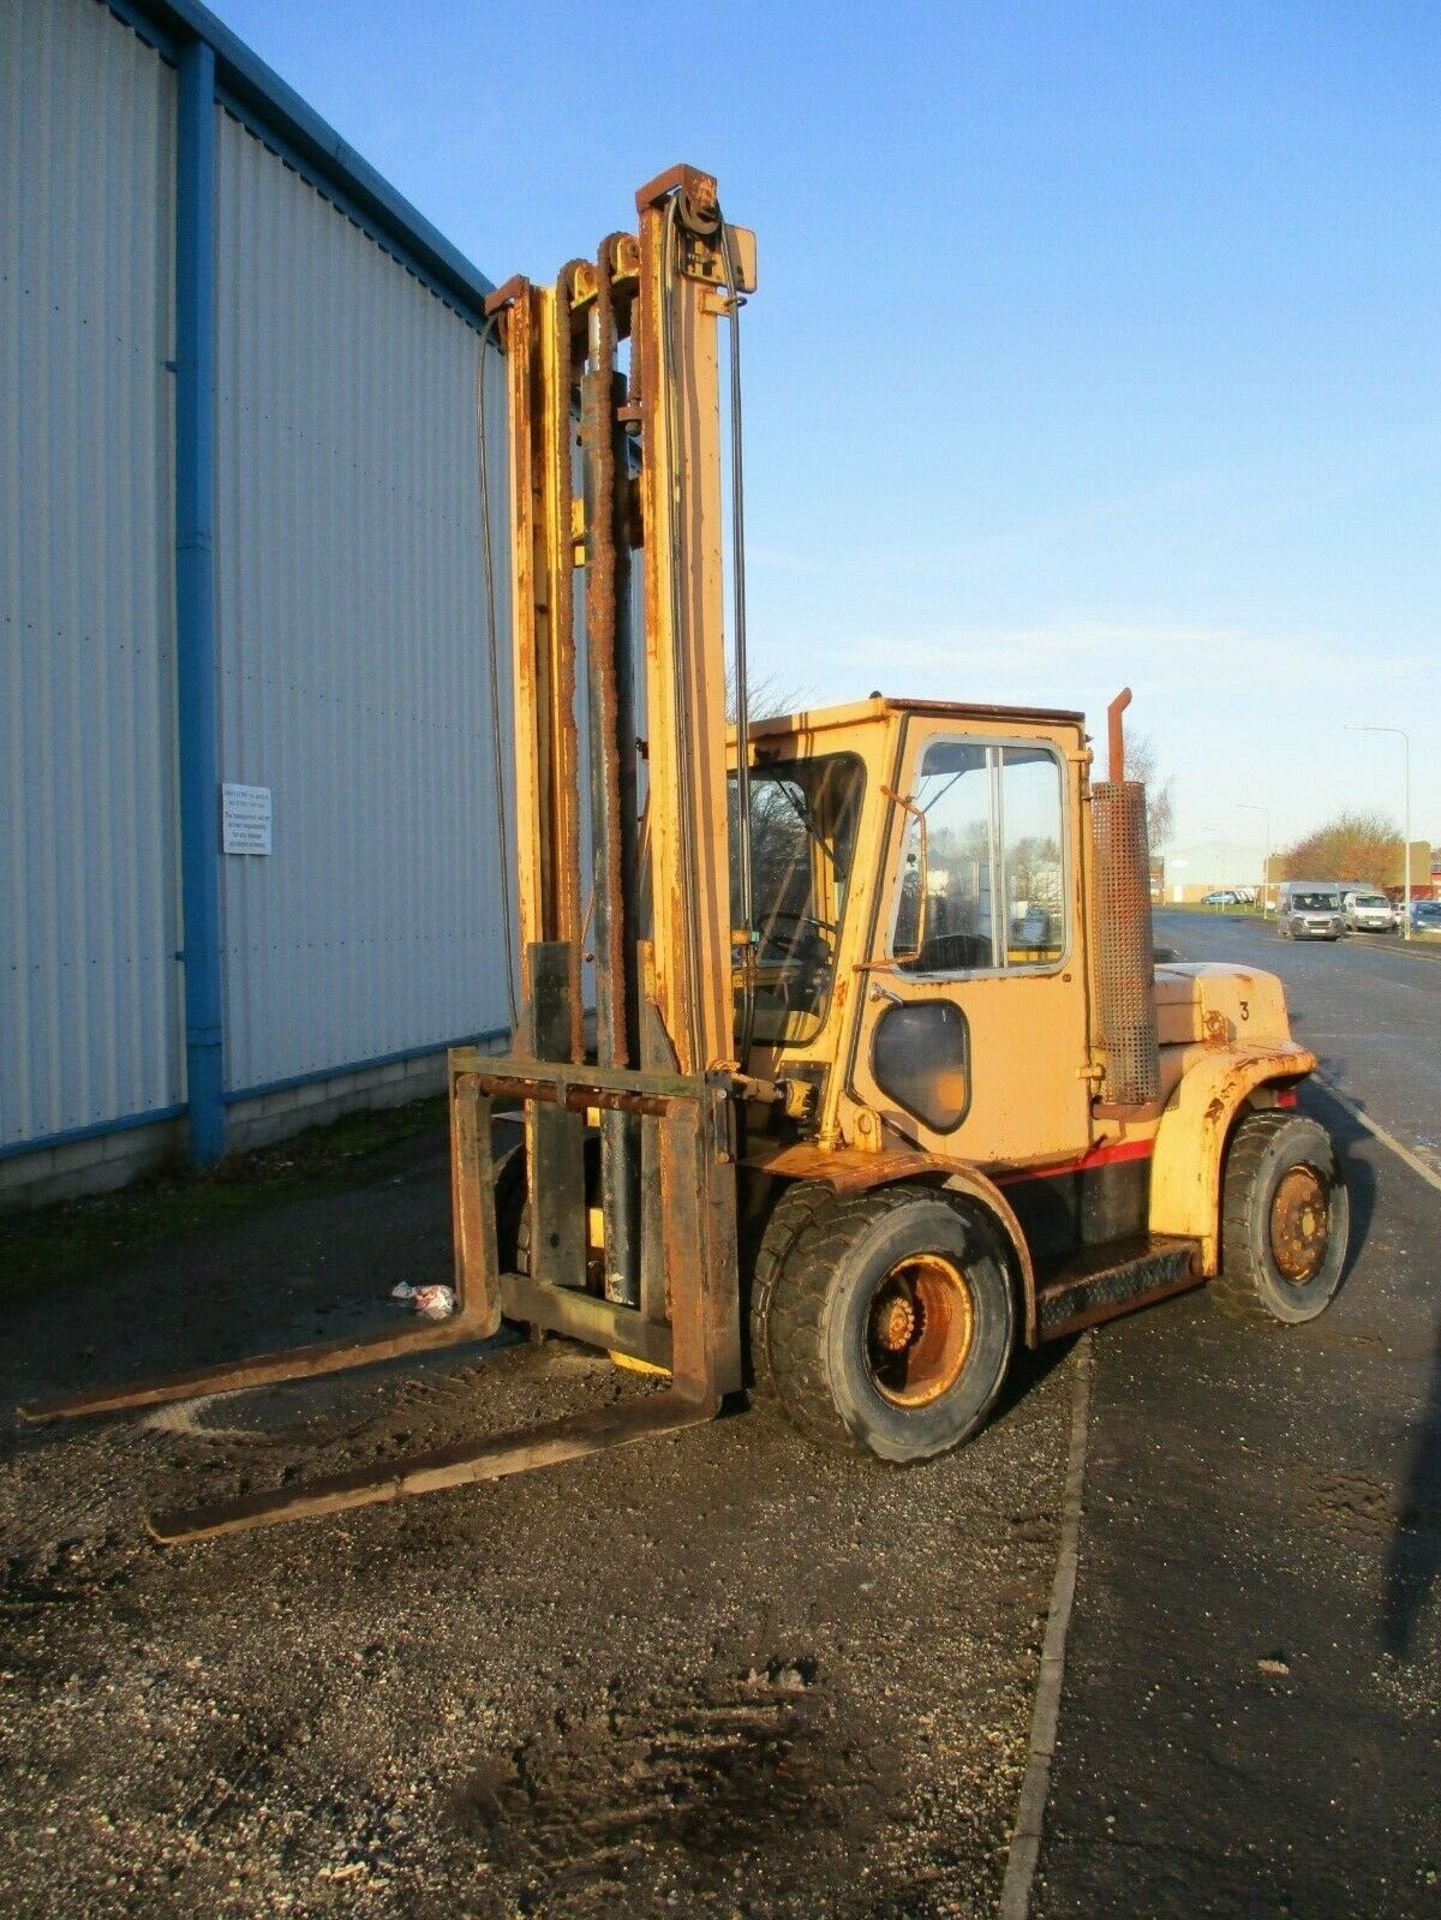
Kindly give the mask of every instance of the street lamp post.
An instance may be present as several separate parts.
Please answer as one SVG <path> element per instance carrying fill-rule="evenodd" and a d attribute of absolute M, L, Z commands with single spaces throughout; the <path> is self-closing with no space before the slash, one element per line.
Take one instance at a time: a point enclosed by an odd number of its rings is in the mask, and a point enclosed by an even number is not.
<path fill-rule="evenodd" d="M 1404 914 L 1403 937 L 1408 942 L 1412 938 L 1410 777 L 1409 734 L 1403 729 L 1387 726 L 1346 723 L 1346 731 L 1370 731 L 1395 735 L 1403 739 L 1404 751 L 1404 818 L 1403 863 Z"/>
<path fill-rule="evenodd" d="M 1237 809 L 1262 812 L 1264 818 L 1265 846 L 1263 861 L 1263 884 L 1261 898 L 1261 914 L 1264 922 L 1269 885 L 1271 850 L 1271 817 L 1268 809 L 1258 803 L 1232 803 Z"/>
<path fill-rule="evenodd" d="M 1219 849 L 1219 890 L 1224 891 L 1226 887 L 1226 845 L 1223 826 L 1212 824 L 1203 824 L 1203 831 L 1218 836 L 1216 844 Z"/>

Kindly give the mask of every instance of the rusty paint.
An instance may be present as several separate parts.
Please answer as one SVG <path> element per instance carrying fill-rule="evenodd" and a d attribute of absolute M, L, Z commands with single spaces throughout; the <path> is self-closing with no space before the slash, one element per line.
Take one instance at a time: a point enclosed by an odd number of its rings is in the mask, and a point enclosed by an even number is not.
<path fill-rule="evenodd" d="M 951 1171 L 956 1163 L 921 1151 L 871 1151 L 859 1148 L 825 1148 L 807 1143 L 795 1143 L 776 1150 L 761 1148 L 746 1157 L 744 1164 L 766 1173 L 791 1180 L 812 1180 L 828 1185 L 839 1197 L 931 1173 Z"/>
<path fill-rule="evenodd" d="M 573 382 L 573 324 L 568 304 L 552 291 L 548 293 L 546 412 L 541 426 L 544 442 L 550 659 L 548 728 L 550 749 L 549 832 L 553 863 L 553 894 L 547 938 L 572 943 L 570 995 L 571 1018 L 570 1059 L 580 1060 L 584 1053 L 581 961 L 582 929 L 579 829 L 580 812 L 579 759 L 575 712 L 576 666 L 570 537 L 572 498 L 570 394 Z M 573 261 L 558 275 L 558 285 L 564 285 L 573 269 L 586 263 Z"/>
<path fill-rule="evenodd" d="M 621 743 L 618 731 L 616 581 L 616 464 L 614 454 L 614 300 L 609 261 L 618 236 L 613 234 L 601 246 L 590 332 L 590 364 L 582 380 L 582 450 L 587 472 L 586 609 L 587 656 L 590 682 L 590 741 L 594 832 L 598 1042 L 601 1062 L 608 1066 L 630 1065 L 626 1039 L 634 1021 L 628 1005 L 626 954 L 636 929 L 627 927 L 624 910 L 621 831 Z"/>
<path fill-rule="evenodd" d="M 1318 1065 L 1314 1055 L 1292 1041 L 1276 1047 L 1216 1047 L 1200 1044 L 1186 1051 L 1185 1069 L 1158 1126 L 1153 1154 L 1149 1225 L 1152 1233 L 1193 1238 L 1199 1243 L 1201 1271 L 1215 1274 L 1219 1258 L 1219 1217 L 1221 1173 L 1225 1141 L 1240 1109 L 1255 1091 L 1276 1084 L 1289 1089 Z"/>
<path fill-rule="evenodd" d="M 1130 687 L 1124 687 L 1107 708 L 1108 730 L 1108 782 L 1119 784 L 1125 781 L 1125 756 L 1123 722 L 1122 715 L 1133 699 Z"/>
<path fill-rule="evenodd" d="M 659 1117 L 671 1111 L 675 1103 L 664 1098 L 638 1092 L 628 1092 L 581 1086 L 566 1087 L 543 1081 L 526 1081 L 516 1077 L 500 1079 L 481 1074 L 479 1081 L 482 1091 L 491 1095 L 501 1092 L 535 1104 L 560 1106 L 571 1112 L 585 1114 L 591 1106 L 600 1110 L 642 1114 Z"/>
<path fill-rule="evenodd" d="M 1289 1167 L 1273 1197 L 1270 1219 L 1270 1240 L 1276 1263 L 1288 1280 L 1303 1285 L 1314 1278 L 1324 1259 L 1329 1241 L 1329 1203 L 1325 1185 L 1314 1169 L 1304 1164 Z"/>
<path fill-rule="evenodd" d="M 1081 1157 L 1067 1161 L 1001 1170 L 990 1168 L 990 1176 L 1001 1186 L 1085 1173 L 1099 1167 L 1150 1158 L 1153 1151 L 1153 1140 L 1142 1138 L 1098 1145 Z"/>
<path fill-rule="evenodd" d="M 715 205 L 717 194 L 716 178 L 684 163 L 678 163 L 657 176 L 636 191 L 635 199 L 636 211 L 642 215 L 661 206 L 674 193 L 679 192 L 696 205 Z"/>
<path fill-rule="evenodd" d="M 486 317 L 505 315 L 514 304 L 522 301 L 529 292 L 531 283 L 524 275 L 517 275 L 511 277 L 485 299 L 484 310 Z"/>

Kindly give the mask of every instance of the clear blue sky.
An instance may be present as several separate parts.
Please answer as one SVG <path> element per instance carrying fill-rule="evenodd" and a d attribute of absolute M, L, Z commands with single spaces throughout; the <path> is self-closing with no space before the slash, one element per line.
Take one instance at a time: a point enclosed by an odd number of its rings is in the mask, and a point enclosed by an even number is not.
<path fill-rule="evenodd" d="M 488 275 L 545 277 L 628 218 L 635 186 L 679 158 L 716 172 L 729 218 L 758 229 L 761 285 L 745 316 L 751 647 L 757 672 L 819 701 L 883 691 L 1085 707 L 1095 720 L 1123 682 L 1178 793 L 1177 840 L 1262 840 L 1261 817 L 1233 803 L 1269 806 L 1278 845 L 1347 803 L 1401 815 L 1401 741 L 1342 730 L 1360 720 L 1412 730 L 1413 833 L 1441 842 L 1441 15 L 1435 4 L 982 0 L 982 4 L 637 6 L 218 0 L 223 18 Z"/>

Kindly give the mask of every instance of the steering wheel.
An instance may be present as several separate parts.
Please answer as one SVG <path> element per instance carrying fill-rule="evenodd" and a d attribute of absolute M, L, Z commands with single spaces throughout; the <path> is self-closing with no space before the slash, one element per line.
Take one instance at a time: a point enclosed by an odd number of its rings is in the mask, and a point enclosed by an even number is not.
<path fill-rule="evenodd" d="M 811 928 L 822 934 L 835 934 L 835 925 L 809 913 L 777 907 L 768 915 L 762 933 L 762 939 L 772 936 L 777 921 L 793 921 L 797 928 Z"/>

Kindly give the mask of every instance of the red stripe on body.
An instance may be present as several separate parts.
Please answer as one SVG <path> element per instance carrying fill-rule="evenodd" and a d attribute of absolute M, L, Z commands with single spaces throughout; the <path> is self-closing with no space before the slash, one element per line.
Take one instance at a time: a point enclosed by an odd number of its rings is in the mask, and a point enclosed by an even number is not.
<path fill-rule="evenodd" d="M 1147 1139 L 1100 1145 L 1078 1160 L 1045 1166 L 994 1173 L 990 1176 L 999 1186 L 1086 1172 L 1104 1166 L 1152 1158 L 1154 1141 Z"/>

